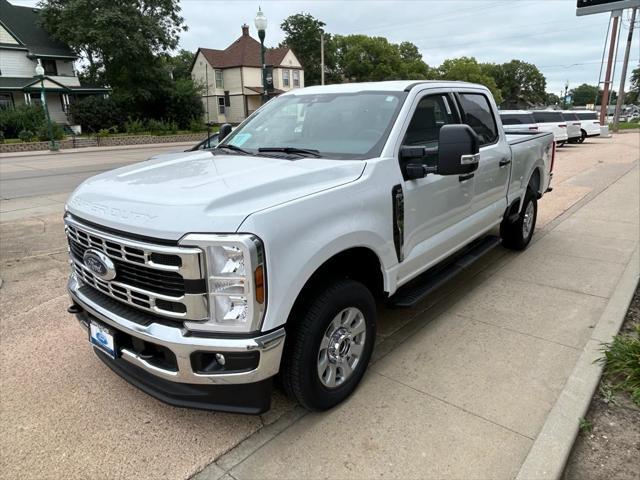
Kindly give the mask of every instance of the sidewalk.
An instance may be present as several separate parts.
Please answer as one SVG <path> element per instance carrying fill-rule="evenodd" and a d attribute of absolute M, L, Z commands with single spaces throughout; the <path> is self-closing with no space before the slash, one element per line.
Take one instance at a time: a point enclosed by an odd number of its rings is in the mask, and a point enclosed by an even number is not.
<path fill-rule="evenodd" d="M 562 462 L 562 456 L 548 457 L 549 451 L 571 447 L 572 437 L 553 433 L 563 421 L 574 432 L 591 396 L 588 385 L 598 374 L 587 361 L 585 368 L 593 370 L 584 378 L 575 377 L 574 367 L 584 364 L 596 346 L 615 332 L 621 304 L 632 295 L 638 277 L 639 207 L 639 182 L 637 166 L 594 191 L 538 232 L 533 246 L 520 254 L 497 250 L 473 274 L 455 281 L 455 295 L 442 294 L 439 303 L 423 306 L 422 312 L 387 337 L 382 331 L 373 364 L 356 394 L 340 407 L 323 414 L 311 414 L 298 410 L 247 440 L 194 477 L 199 480 L 219 478 L 229 472 L 233 479 L 306 478 L 515 478 L 556 478 L 563 466 L 555 464 L 545 473 L 544 462 Z M 585 396 L 559 412 L 567 396 Z M 596 176 L 580 178 L 574 183 L 597 183 L 602 180 Z M 565 444 L 544 445 L 549 436 Z"/>

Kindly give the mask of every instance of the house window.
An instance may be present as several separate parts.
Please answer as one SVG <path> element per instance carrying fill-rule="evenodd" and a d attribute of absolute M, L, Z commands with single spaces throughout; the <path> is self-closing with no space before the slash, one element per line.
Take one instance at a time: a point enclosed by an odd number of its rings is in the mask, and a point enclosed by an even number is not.
<path fill-rule="evenodd" d="M 285 87 L 289 87 L 290 85 L 290 70 L 285 70 L 287 69 L 283 70 L 283 86 Z"/>
<path fill-rule="evenodd" d="M 0 110 L 2 110 L 9 109 L 13 107 L 13 103 L 11 94 L 0 94 Z"/>
<path fill-rule="evenodd" d="M 41 63 L 44 69 L 45 75 L 57 76 L 58 75 L 56 61 L 53 59 L 41 59 Z"/>
<path fill-rule="evenodd" d="M 225 114 L 225 97 L 218 97 L 218 113 L 221 114 Z"/>
<path fill-rule="evenodd" d="M 298 70 L 293 70 L 293 86 L 296 87 L 300 87 L 300 71 Z"/>
<path fill-rule="evenodd" d="M 41 94 L 39 93 L 31 93 L 30 96 L 30 104 L 32 105 L 36 105 L 40 106 L 42 105 L 41 98 Z"/>
<path fill-rule="evenodd" d="M 223 75 L 223 71 L 221 70 L 216 69 L 215 72 L 215 84 L 216 88 L 224 88 Z"/>

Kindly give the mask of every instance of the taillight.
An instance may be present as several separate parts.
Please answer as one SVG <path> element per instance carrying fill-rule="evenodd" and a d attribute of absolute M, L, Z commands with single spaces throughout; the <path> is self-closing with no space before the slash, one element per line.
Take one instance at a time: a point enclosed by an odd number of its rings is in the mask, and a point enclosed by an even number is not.
<path fill-rule="evenodd" d="M 538 127 L 536 126 L 530 126 L 529 129 L 531 131 L 538 131 Z"/>
<path fill-rule="evenodd" d="M 574 126 L 581 126 L 581 123 L 577 122 L 578 123 L 573 123 Z"/>
<path fill-rule="evenodd" d="M 600 122 L 598 121 L 594 121 L 593 124 L 598 125 L 600 125 Z"/>
<path fill-rule="evenodd" d="M 568 126 L 565 124 L 559 124 L 558 127 L 562 128 L 566 128 Z"/>
<path fill-rule="evenodd" d="M 556 142 L 553 142 L 552 145 L 552 153 L 550 169 L 550 173 L 553 172 L 554 165 L 556 152 Z"/>

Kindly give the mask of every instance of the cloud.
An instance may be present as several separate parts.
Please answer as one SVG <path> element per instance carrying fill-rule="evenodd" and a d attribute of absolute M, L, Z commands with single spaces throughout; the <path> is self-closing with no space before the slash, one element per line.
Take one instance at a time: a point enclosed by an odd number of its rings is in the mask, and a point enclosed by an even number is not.
<path fill-rule="evenodd" d="M 393 42 L 409 41 L 416 44 L 428 65 L 437 66 L 445 59 L 463 55 L 476 57 L 478 61 L 501 63 L 515 58 L 536 64 L 547 78 L 549 91 L 557 93 L 569 82 L 569 88 L 585 83 L 597 84 L 609 16 L 605 14 L 577 17 L 575 13 L 575 0 L 402 0 L 395 1 L 355 0 L 278 1 L 274 0 L 181 0 L 180 5 L 189 31 L 182 35 L 180 47 L 194 51 L 199 47 L 225 48 L 241 34 L 240 27 L 244 22 L 250 26 L 252 35 L 257 36 L 253 24 L 255 14 L 260 6 L 269 20 L 266 41 L 267 45 L 275 46 L 285 37 L 279 26 L 286 16 L 306 11 L 326 23 L 326 30 L 331 33 L 344 34 L 359 33 L 386 37 Z M 619 81 L 619 74 L 628 27 L 627 19 L 621 36 L 616 85 Z M 631 55 L 631 70 L 638 61 L 637 51 Z M 35 5 L 35 1 L 14 1 L 13 3 Z"/>

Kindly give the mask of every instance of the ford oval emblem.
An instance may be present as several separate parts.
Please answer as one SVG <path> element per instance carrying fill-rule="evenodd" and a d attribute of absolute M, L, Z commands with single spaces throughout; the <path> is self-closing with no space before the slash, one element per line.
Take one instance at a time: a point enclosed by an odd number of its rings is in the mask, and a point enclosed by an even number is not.
<path fill-rule="evenodd" d="M 106 336 L 101 332 L 98 332 L 96 336 L 98 341 L 102 344 L 104 345 L 108 345 L 108 340 Z"/>
<path fill-rule="evenodd" d="M 112 280 L 116 275 L 115 265 L 109 257 L 100 251 L 92 249 L 87 249 L 83 256 L 83 260 L 84 264 L 89 271 L 99 278 L 106 281 Z"/>

